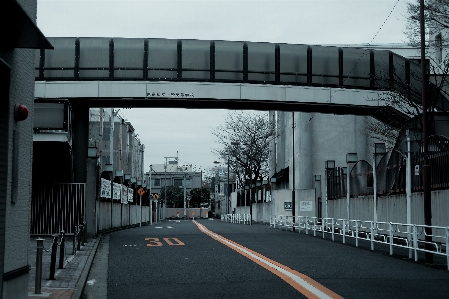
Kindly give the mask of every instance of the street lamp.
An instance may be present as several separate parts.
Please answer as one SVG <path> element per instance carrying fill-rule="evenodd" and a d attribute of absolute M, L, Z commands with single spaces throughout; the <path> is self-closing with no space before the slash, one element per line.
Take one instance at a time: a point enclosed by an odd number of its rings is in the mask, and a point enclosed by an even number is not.
<path fill-rule="evenodd" d="M 152 201 L 153 197 L 151 192 L 152 182 L 151 178 L 152 170 L 152 165 L 150 165 L 149 168 L 149 180 L 148 184 L 149 188 L 149 217 L 150 225 L 152 225 L 152 207 L 153 203 Z"/>
<path fill-rule="evenodd" d="M 321 175 L 314 175 L 315 189 L 319 188 L 320 189 L 316 191 L 315 207 L 318 219 L 319 217 L 320 219 L 322 214 L 321 212 L 319 203 L 321 198 Z"/>
<path fill-rule="evenodd" d="M 386 153 L 386 148 L 385 143 L 375 143 L 374 146 L 373 168 L 373 191 L 374 189 L 373 198 L 373 205 L 374 205 L 373 210 L 374 216 L 373 214 L 373 219 L 374 223 L 377 223 L 377 174 L 377 170 L 378 158 Z"/>
<path fill-rule="evenodd" d="M 112 177 L 113 171 L 113 165 L 111 164 L 105 164 L 104 171 L 109 174 L 110 179 L 111 183 L 111 225 L 110 229 L 112 230 L 113 224 L 112 219 L 113 213 L 112 215 L 113 198 L 113 181 Z"/>
<path fill-rule="evenodd" d="M 358 160 L 357 153 L 349 153 L 346 155 L 347 171 L 347 193 L 346 191 L 347 199 L 346 205 L 347 213 L 347 219 L 350 220 L 350 177 L 351 169 L 349 165 L 351 163 L 357 163 Z"/>

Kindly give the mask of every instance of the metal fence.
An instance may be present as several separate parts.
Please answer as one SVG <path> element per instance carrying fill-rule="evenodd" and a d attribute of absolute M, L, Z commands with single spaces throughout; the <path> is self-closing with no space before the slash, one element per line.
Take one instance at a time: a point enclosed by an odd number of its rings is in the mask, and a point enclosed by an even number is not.
<path fill-rule="evenodd" d="M 46 185 L 37 185 L 33 186 L 32 202 L 31 207 L 31 235 L 44 235 L 59 234 L 63 229 L 66 234 L 74 234 L 76 226 L 84 222 L 85 206 L 85 183 L 74 183 L 60 184 L 59 183 Z"/>
<path fill-rule="evenodd" d="M 369 242 L 371 250 L 375 250 L 375 244 L 384 244 L 389 246 L 390 255 L 393 255 L 395 249 L 401 248 L 408 250 L 409 258 L 418 261 L 418 253 L 429 253 L 444 257 L 446 258 L 447 269 L 449 270 L 449 227 L 433 226 L 387 222 L 379 222 L 355 220 L 301 216 L 276 215 L 270 217 L 270 227 L 295 231 L 299 233 L 303 232 L 315 236 L 320 236 L 324 239 L 326 234 L 331 236 L 333 242 L 336 236 L 341 236 L 343 245 L 349 238 L 353 238 L 357 248 L 361 241 Z M 430 242 L 426 241 L 426 236 L 430 236 L 433 240 Z M 432 232 L 427 235 L 427 231 Z"/>

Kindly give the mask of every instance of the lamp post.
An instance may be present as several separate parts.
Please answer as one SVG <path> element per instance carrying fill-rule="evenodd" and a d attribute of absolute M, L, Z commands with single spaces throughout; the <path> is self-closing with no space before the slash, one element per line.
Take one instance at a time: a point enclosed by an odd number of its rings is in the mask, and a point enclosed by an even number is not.
<path fill-rule="evenodd" d="M 98 192 L 99 188 L 98 183 L 98 169 L 99 163 L 97 151 L 97 147 L 88 147 L 88 158 L 91 159 L 95 159 L 95 194 L 96 192 L 94 204 L 95 203 L 94 209 L 95 217 L 95 235 L 97 235 L 98 229 L 98 224 L 99 208 L 97 214 L 97 210 Z M 88 221 L 85 216 L 83 222 L 88 222 Z"/>
<path fill-rule="evenodd" d="M 130 208 L 130 206 L 128 202 L 129 190 L 128 190 L 131 186 L 130 182 L 131 178 L 131 175 L 129 174 L 124 174 L 124 181 L 126 182 L 127 190 L 127 197 L 126 202 L 127 200 L 127 204 L 126 206 L 128 210 L 128 214 L 129 214 Z M 128 216 L 128 224 L 126 225 L 130 225 L 130 220 Z"/>
<path fill-rule="evenodd" d="M 425 29 L 424 6 L 424 0 L 420 0 L 420 38 L 421 70 L 422 106 L 423 153 L 424 158 L 422 170 L 423 176 L 424 210 L 424 221 L 426 226 L 432 226 L 431 196 L 430 183 L 430 167 L 428 151 L 428 139 L 429 139 L 427 110 L 426 89 L 427 85 L 426 80 L 425 45 Z M 433 255 L 430 251 L 432 250 L 432 230 L 430 227 L 426 227 L 425 232 L 426 248 L 429 252 L 425 252 L 425 257 L 426 263 L 433 264 Z"/>
<path fill-rule="evenodd" d="M 152 165 L 150 165 L 149 168 L 149 180 L 148 184 L 149 188 L 149 217 L 150 225 L 152 225 L 152 206 L 153 202 L 152 201 L 153 197 L 151 192 L 152 182 L 151 178 L 152 170 Z"/>
<path fill-rule="evenodd" d="M 183 202 L 183 213 L 184 219 L 187 219 L 186 202 L 186 174 L 184 171 L 183 182 L 184 195 Z"/>
<path fill-rule="evenodd" d="M 175 159 L 177 165 L 178 160 L 178 156 L 176 157 L 164 157 L 166 161 L 165 160 L 164 169 L 164 197 L 166 201 L 166 193 L 167 181 L 166 183 L 167 177 L 167 169 L 168 159 Z M 162 212 L 162 202 L 161 204 L 161 212 Z M 160 214 L 160 216 L 161 220 L 162 218 Z M 177 166 L 176 169 L 177 171 Z M 165 213 L 164 214 L 165 216 Z"/>
<path fill-rule="evenodd" d="M 325 196 L 326 194 L 325 203 L 325 218 L 328 218 L 328 179 L 329 171 L 335 169 L 335 160 L 326 160 L 325 163 L 325 174 L 326 178 L 325 185 Z"/>
<path fill-rule="evenodd" d="M 319 203 L 319 199 L 321 199 L 321 175 L 314 175 L 315 186 L 315 190 L 316 190 L 318 186 L 319 190 L 316 191 L 316 198 L 315 205 L 317 213 L 318 214 L 316 214 L 318 218 L 321 218 L 322 213 L 321 212 Z"/>
<path fill-rule="evenodd" d="M 137 178 L 135 177 L 131 177 L 130 180 L 131 183 L 134 184 L 135 189 L 137 192 Z M 129 221 L 132 221 L 131 220 L 131 214 L 130 216 L 131 212 L 131 208 L 129 206 L 129 214 L 128 212 Z M 134 189 L 133 191 L 133 203 L 134 205 L 137 200 L 137 198 L 135 202 L 134 199 Z M 131 222 L 130 222 L 130 226 L 131 224 Z"/>
<path fill-rule="evenodd" d="M 112 177 L 113 169 L 113 165 L 111 164 L 105 164 L 104 171 L 108 173 L 111 183 L 111 189 L 110 187 L 111 193 L 111 225 L 110 229 L 112 230 L 112 213 L 113 195 L 113 181 Z"/>
<path fill-rule="evenodd" d="M 122 184 L 123 182 L 124 174 L 123 170 L 116 170 L 115 173 L 115 178 L 116 176 L 119 180 L 119 183 Z M 120 188 L 120 193 L 119 191 L 120 197 L 120 226 L 122 226 L 122 211 L 121 194 L 121 186 L 119 186 Z"/>
<path fill-rule="evenodd" d="M 374 204 L 373 211 L 374 215 L 373 216 L 373 220 L 375 224 L 376 224 L 378 220 L 377 217 L 377 171 L 378 157 L 385 154 L 386 152 L 386 148 L 385 143 L 375 143 L 374 146 L 373 168 L 373 206 Z"/>
<path fill-rule="evenodd" d="M 347 190 L 346 194 L 347 200 L 346 205 L 347 215 L 347 219 L 350 220 L 350 178 L 351 170 L 352 170 L 349 165 L 351 163 L 357 163 L 358 159 L 357 157 L 357 153 L 349 153 L 346 155 L 347 171 Z"/>

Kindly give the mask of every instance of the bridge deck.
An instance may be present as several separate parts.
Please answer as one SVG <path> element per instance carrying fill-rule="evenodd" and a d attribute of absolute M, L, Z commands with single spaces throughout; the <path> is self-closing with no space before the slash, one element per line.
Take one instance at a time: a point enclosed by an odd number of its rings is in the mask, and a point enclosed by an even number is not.
<path fill-rule="evenodd" d="M 65 97 L 63 88 L 86 88 L 87 97 L 96 97 L 90 103 L 95 106 L 104 106 L 109 98 L 107 105 L 118 104 L 111 99 L 126 98 L 154 99 L 151 104 L 134 101 L 122 102 L 117 106 L 132 107 L 154 105 L 158 107 L 171 106 L 206 108 L 256 109 L 264 109 L 305 111 L 367 115 L 374 115 L 383 120 L 393 117 L 406 118 L 397 111 L 388 107 L 387 112 L 379 107 L 386 106 L 379 95 L 374 97 L 372 92 L 365 93 L 360 91 L 391 91 L 402 92 L 413 89 L 412 95 L 420 95 L 421 70 L 419 65 L 389 51 L 358 48 L 346 48 L 302 45 L 223 41 L 184 40 L 131 38 L 77 38 L 48 38 L 55 50 L 38 50 L 35 61 L 36 82 L 47 81 L 36 87 L 36 97 Z M 237 108 L 235 102 L 229 105 L 230 96 L 223 97 L 226 92 L 241 103 Z M 123 91 L 140 90 L 138 96 L 123 93 Z M 184 84 L 163 85 L 162 82 L 183 82 Z M 97 88 L 98 94 L 91 96 L 88 91 Z M 322 93 L 327 94 L 314 99 L 306 96 L 315 96 Z M 59 86 L 49 85 L 49 81 L 57 81 Z M 60 91 L 59 95 L 49 95 L 50 91 Z M 102 81 L 113 81 L 113 88 Z M 357 89 L 356 93 L 341 92 L 347 90 Z M 107 96 L 100 95 L 106 91 L 112 92 Z M 71 81 L 63 85 L 60 81 Z M 328 105 L 336 105 L 336 110 Z M 72 83 L 82 81 L 81 85 Z M 416 101 L 420 101 L 420 97 L 416 96 Z M 341 98 L 348 98 L 344 103 Z M 97 101 L 101 98 L 103 105 Z M 252 104 L 245 101 L 252 100 Z"/>

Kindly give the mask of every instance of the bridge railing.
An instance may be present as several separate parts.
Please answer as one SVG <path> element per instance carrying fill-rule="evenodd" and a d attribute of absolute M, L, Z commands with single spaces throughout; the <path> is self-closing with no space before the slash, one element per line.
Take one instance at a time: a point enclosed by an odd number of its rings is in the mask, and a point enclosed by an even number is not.
<path fill-rule="evenodd" d="M 334 242 L 336 236 L 340 236 L 343 244 L 346 244 L 348 237 L 354 239 L 357 248 L 360 241 L 366 241 L 370 243 L 371 250 L 374 250 L 376 243 L 381 244 L 388 245 L 390 255 L 393 255 L 395 247 L 408 250 L 409 258 L 413 258 L 418 262 L 418 253 L 431 253 L 437 255 L 446 257 L 447 268 L 449 271 L 449 227 L 420 225 L 389 222 L 379 222 L 329 218 L 323 218 L 303 216 L 295 216 L 278 215 L 270 217 L 270 227 L 295 231 L 299 233 L 303 232 L 316 236 L 321 234 L 323 239 L 328 234 Z M 426 241 L 426 236 L 432 237 L 432 242 Z"/>

